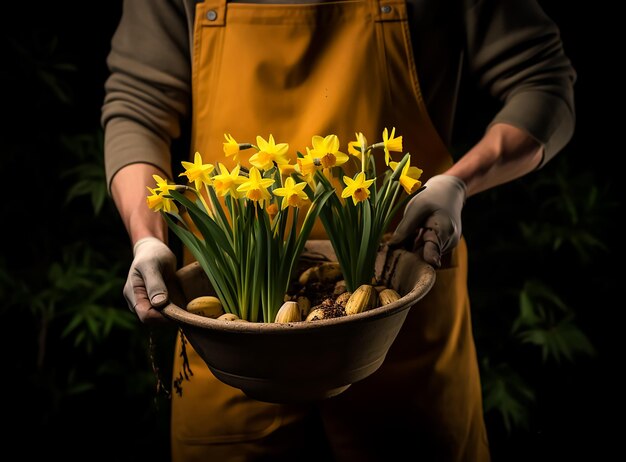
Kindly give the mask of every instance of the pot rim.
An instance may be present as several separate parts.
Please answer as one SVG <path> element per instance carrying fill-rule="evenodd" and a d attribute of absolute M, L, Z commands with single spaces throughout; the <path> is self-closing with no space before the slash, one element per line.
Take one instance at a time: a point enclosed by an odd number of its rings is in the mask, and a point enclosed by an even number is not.
<path fill-rule="evenodd" d="M 387 305 L 353 315 L 319 320 L 312 322 L 303 321 L 286 323 L 248 322 L 244 321 L 227 321 L 214 319 L 191 313 L 173 303 L 169 304 L 161 310 L 162 314 L 168 318 L 183 325 L 209 330 L 225 332 L 257 334 L 269 333 L 276 334 L 296 334 L 304 330 L 308 331 L 326 329 L 356 322 L 369 322 L 382 318 L 394 315 L 408 309 L 424 297 L 430 290 L 435 283 L 436 275 L 434 268 L 424 263 L 418 270 L 420 274 L 411 290 L 398 300 Z"/>

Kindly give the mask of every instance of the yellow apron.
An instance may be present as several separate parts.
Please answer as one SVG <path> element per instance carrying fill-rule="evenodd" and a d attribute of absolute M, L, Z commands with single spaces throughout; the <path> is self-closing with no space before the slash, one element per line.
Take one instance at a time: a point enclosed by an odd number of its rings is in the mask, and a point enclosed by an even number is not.
<path fill-rule="evenodd" d="M 200 151 L 205 162 L 222 162 L 232 168 L 234 161 L 225 159 L 221 148 L 225 132 L 233 135 L 238 142 L 255 142 L 257 135 L 289 143 L 292 164 L 298 150 L 304 153 L 313 135 L 337 134 L 345 152 L 356 131 L 362 131 L 370 143 L 380 141 L 384 127 L 394 127 L 403 138 L 404 151 L 412 153 L 412 163 L 423 169 L 425 179 L 446 170 L 453 162 L 429 119 L 420 90 L 410 40 L 405 0 L 371 0 L 308 4 L 227 4 L 225 0 L 208 0 L 196 6 L 192 68 L 192 151 Z M 182 396 L 173 394 L 171 422 L 173 461 L 252 460 L 267 456 L 268 460 L 326 460 L 322 454 L 330 448 L 336 460 L 389 460 L 394 451 L 411 454 L 413 459 L 446 461 L 461 460 L 480 462 L 489 460 L 466 285 L 466 249 L 463 241 L 451 256 L 448 266 L 438 272 L 436 285 L 421 303 L 412 309 L 383 366 L 376 373 L 320 406 L 287 406 L 251 401 L 240 391 L 218 381 L 188 344 L 187 349 L 193 376 L 182 384 Z M 182 368 L 178 342 L 174 367 L 175 377 Z M 311 238 L 324 238 L 323 229 L 318 225 Z M 377 156 L 378 171 L 382 171 L 383 156 Z"/>

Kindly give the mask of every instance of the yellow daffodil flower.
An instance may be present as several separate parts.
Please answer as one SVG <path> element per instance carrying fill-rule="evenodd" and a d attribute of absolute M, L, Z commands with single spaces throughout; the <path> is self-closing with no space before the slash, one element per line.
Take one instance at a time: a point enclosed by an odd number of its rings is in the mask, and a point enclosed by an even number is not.
<path fill-rule="evenodd" d="M 186 176 L 189 182 L 194 183 L 196 190 L 200 190 L 202 184 L 211 184 L 211 179 L 209 175 L 214 169 L 214 166 L 210 164 L 203 164 L 202 157 L 198 151 L 195 154 L 193 163 L 183 161 L 182 164 L 186 171 L 182 173 L 178 176 Z"/>
<path fill-rule="evenodd" d="M 366 180 L 365 173 L 361 171 L 354 180 L 346 176 L 343 177 L 343 180 L 346 185 L 342 193 L 342 198 L 347 198 L 351 196 L 355 205 L 359 202 L 369 199 L 370 193 L 369 188 L 373 182 L 374 183 L 375 179 Z"/>
<path fill-rule="evenodd" d="M 270 134 L 268 142 L 260 136 L 257 136 L 257 142 L 258 152 L 250 157 L 250 163 L 257 168 L 263 170 L 267 170 L 273 167 L 274 163 L 278 165 L 288 164 L 287 152 L 289 147 L 288 143 L 280 143 L 276 144 L 273 135 Z"/>
<path fill-rule="evenodd" d="M 262 178 L 259 170 L 255 167 L 251 167 L 249 174 L 249 179 L 237 187 L 237 191 L 240 192 L 245 193 L 246 198 L 260 203 L 263 208 L 265 200 L 270 200 L 271 196 L 267 188 L 273 184 L 275 180 L 268 178 Z"/>
<path fill-rule="evenodd" d="M 385 153 L 385 159 L 386 165 L 389 165 L 390 159 L 390 151 L 397 152 L 402 152 L 403 149 L 402 144 L 402 136 L 395 137 L 395 126 L 391 132 L 390 136 L 387 128 L 384 129 L 383 134 L 383 145 Z"/>
<path fill-rule="evenodd" d="M 147 187 L 151 195 L 147 197 L 147 204 L 150 209 L 156 212 L 162 210 L 165 212 L 172 212 L 177 213 L 178 209 L 176 205 L 173 200 L 163 196 L 167 193 L 161 193 L 158 188 L 151 188 Z"/>
<path fill-rule="evenodd" d="M 296 183 L 292 177 L 289 177 L 285 180 L 284 187 L 274 189 L 273 194 L 283 198 L 281 207 L 281 211 L 289 206 L 295 207 L 299 207 L 305 203 L 308 199 L 307 194 L 303 191 L 307 184 L 304 182 Z"/>
<path fill-rule="evenodd" d="M 312 141 L 313 147 L 310 151 L 311 156 L 315 159 L 319 159 L 319 162 L 324 169 L 343 165 L 350 158 L 344 153 L 339 151 L 340 144 L 337 135 L 332 134 L 325 137 L 317 136 L 318 135 L 312 137 Z"/>
<path fill-rule="evenodd" d="M 407 162 L 403 168 L 399 179 L 400 183 L 405 190 L 407 194 L 411 194 L 418 190 L 421 187 L 422 183 L 419 179 L 424 171 L 414 166 L 410 166 L 410 155 Z M 399 163 L 397 162 L 390 162 L 389 166 L 395 171 Z"/>
<path fill-rule="evenodd" d="M 248 180 L 248 178 L 239 175 L 240 169 L 239 163 L 230 173 L 224 164 L 219 163 L 219 174 L 212 177 L 213 183 L 213 186 L 216 192 L 220 196 L 224 196 L 229 193 L 236 198 L 240 197 L 242 195 L 237 190 L 238 186 L 239 186 Z"/>
<path fill-rule="evenodd" d="M 297 158 L 297 163 L 299 172 L 303 175 L 313 175 L 317 169 L 323 168 L 320 159 L 314 157 L 311 150 L 307 147 L 307 153 L 305 156 Z"/>
<path fill-rule="evenodd" d="M 226 140 L 223 144 L 223 151 L 227 157 L 234 156 L 234 160 L 239 163 L 240 146 L 238 142 L 229 134 L 223 134 Z"/>
<path fill-rule="evenodd" d="M 363 133 L 359 132 L 355 133 L 356 141 L 349 142 L 348 149 L 349 153 L 356 157 L 360 157 L 361 161 L 361 170 L 365 172 L 366 162 L 369 157 L 369 150 L 367 150 L 367 141 Z M 358 147 L 360 149 L 355 149 Z"/>
<path fill-rule="evenodd" d="M 314 178 L 315 169 L 314 169 L 310 172 L 306 174 L 302 172 L 302 167 L 300 162 L 297 162 L 294 166 L 294 169 L 296 173 L 298 173 L 301 178 L 314 190 L 315 190 L 316 186 L 315 176 Z M 305 165 L 305 168 L 307 168 L 307 165 Z M 301 159 L 299 157 L 298 161 Z"/>
<path fill-rule="evenodd" d="M 167 194 L 170 190 L 175 189 L 176 185 L 170 184 L 169 184 L 167 179 L 165 179 L 160 176 L 156 174 L 152 175 L 152 176 L 156 183 L 156 188 L 153 190 L 157 192 L 162 192 Z"/>
<path fill-rule="evenodd" d="M 291 175 L 292 174 L 297 172 L 297 164 L 282 164 L 284 165 L 279 165 L 279 170 L 282 176 L 286 177 Z"/>
<path fill-rule="evenodd" d="M 348 142 L 348 153 L 356 157 L 360 157 L 362 152 L 365 152 L 367 145 L 367 141 L 363 133 L 359 132 L 360 133 L 355 133 L 356 140 Z M 360 151 L 355 148 L 359 147 Z"/>

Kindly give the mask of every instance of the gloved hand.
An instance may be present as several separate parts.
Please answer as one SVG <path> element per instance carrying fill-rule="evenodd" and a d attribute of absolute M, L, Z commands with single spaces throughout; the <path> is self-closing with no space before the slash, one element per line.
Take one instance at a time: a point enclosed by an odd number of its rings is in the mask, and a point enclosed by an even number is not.
<path fill-rule="evenodd" d="M 387 243 L 391 249 L 404 246 L 420 252 L 424 261 L 437 268 L 441 266 L 441 256 L 453 248 L 458 244 L 462 232 L 461 219 L 461 213 L 466 197 L 467 188 L 464 182 L 456 176 L 442 174 L 430 178 L 425 184 L 425 189 L 412 198 L 407 204 L 404 211 L 404 215 L 393 234 Z"/>
<path fill-rule="evenodd" d="M 154 237 L 146 237 L 136 242 L 133 249 L 134 257 L 123 292 L 125 298 L 131 311 L 135 312 L 142 322 L 165 321 L 165 317 L 157 309 L 166 306 L 169 300 L 169 295 L 166 281 L 171 280 L 175 277 L 176 265 L 176 257 L 166 244 Z"/>

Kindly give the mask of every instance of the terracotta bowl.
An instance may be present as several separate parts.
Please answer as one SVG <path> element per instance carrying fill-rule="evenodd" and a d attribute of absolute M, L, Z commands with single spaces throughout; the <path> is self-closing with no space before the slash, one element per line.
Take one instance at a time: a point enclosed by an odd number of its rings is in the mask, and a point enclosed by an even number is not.
<path fill-rule="evenodd" d="M 385 282 L 401 294 L 402 298 L 394 303 L 355 315 L 319 321 L 282 324 L 269 323 L 231 322 L 213 319 L 193 314 L 172 303 L 163 309 L 163 314 L 178 323 L 191 344 L 217 378 L 227 384 L 240 389 L 251 398 L 265 402 L 282 403 L 314 401 L 329 398 L 344 391 L 352 384 L 367 377 L 379 368 L 405 320 L 410 308 L 426 295 L 435 282 L 435 270 L 407 252 L 398 249 L 394 254 L 404 253 Z M 177 274 L 186 300 L 213 293 L 208 279 L 197 262 L 181 268 Z"/>

